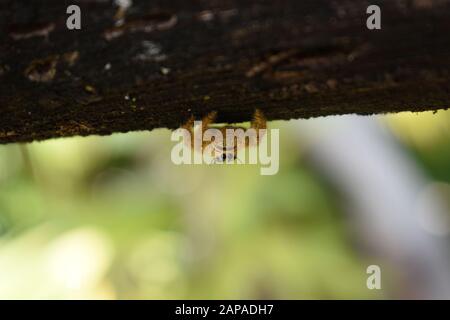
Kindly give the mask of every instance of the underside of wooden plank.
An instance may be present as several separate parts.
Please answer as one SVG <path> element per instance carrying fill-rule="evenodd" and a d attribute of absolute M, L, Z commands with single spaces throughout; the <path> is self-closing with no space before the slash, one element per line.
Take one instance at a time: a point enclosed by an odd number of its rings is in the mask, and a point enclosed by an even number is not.
<path fill-rule="evenodd" d="M 112 1 L 97 0 L 71 1 L 49 0 L 42 1 L 0 0 L 0 143 L 21 142 L 76 135 L 103 135 L 119 132 L 179 127 L 192 114 L 199 117 L 213 110 L 218 111 L 218 122 L 241 122 L 249 120 L 255 108 L 261 109 L 269 120 L 304 118 L 352 113 L 363 114 L 444 109 L 450 107 L 450 0 L 395 0 L 375 1 L 345 0 L 298 0 L 248 1 L 230 0 L 200 1 L 175 0 L 167 1 L 136 1 L 122 13 Z M 81 8 L 82 30 L 68 30 L 66 26 L 66 9 L 72 2 Z M 366 27 L 367 7 L 373 3 L 381 8 L 382 30 L 370 30 Z M 117 17 L 123 13 L 123 22 Z"/>

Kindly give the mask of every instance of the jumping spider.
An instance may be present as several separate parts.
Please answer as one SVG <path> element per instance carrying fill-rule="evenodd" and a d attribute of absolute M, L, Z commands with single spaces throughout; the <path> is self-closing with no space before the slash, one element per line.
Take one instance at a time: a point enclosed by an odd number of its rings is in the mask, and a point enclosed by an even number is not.
<path fill-rule="evenodd" d="M 242 139 L 238 139 L 235 135 L 233 144 L 227 137 L 227 129 L 236 130 L 241 130 L 245 133 L 248 133 L 247 129 L 237 126 L 226 125 L 221 127 L 210 126 L 215 123 L 217 116 L 217 111 L 213 111 L 202 118 L 202 123 L 200 128 L 194 128 L 194 123 L 195 119 L 192 115 L 187 122 L 181 127 L 189 131 L 191 137 L 203 137 L 204 132 L 209 129 L 215 129 L 219 130 L 224 138 L 218 141 L 214 140 L 210 141 L 206 141 L 202 140 L 199 146 L 201 145 L 201 150 L 194 150 L 203 152 L 204 149 L 212 143 L 214 151 L 213 163 L 232 162 L 237 159 L 238 151 L 245 147 L 252 146 L 256 143 L 256 147 L 265 133 L 267 120 L 261 110 L 256 109 L 251 122 L 250 129 L 255 129 Z M 194 138 L 187 140 L 190 141 L 190 146 L 193 150 L 195 149 Z M 198 136 L 193 133 L 198 133 L 198 130 L 202 129 Z M 251 138 L 253 133 L 253 139 Z"/>

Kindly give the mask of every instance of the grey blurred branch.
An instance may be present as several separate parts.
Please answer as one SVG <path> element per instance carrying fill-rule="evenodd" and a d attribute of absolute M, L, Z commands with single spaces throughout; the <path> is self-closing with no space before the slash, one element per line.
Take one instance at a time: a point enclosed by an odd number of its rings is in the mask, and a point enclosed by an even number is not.
<path fill-rule="evenodd" d="M 359 237 L 355 240 L 378 258 L 372 264 L 390 265 L 403 280 L 400 284 L 389 283 L 389 279 L 384 283 L 396 297 L 408 298 L 450 299 L 450 265 L 448 233 L 438 235 L 427 232 L 422 220 L 424 216 L 435 224 L 437 228 L 449 231 L 448 220 L 439 221 L 440 217 L 449 217 L 439 197 L 428 198 L 425 203 L 419 204 L 419 196 L 426 188 L 428 181 L 394 142 L 392 137 L 379 126 L 374 119 L 350 116 L 312 121 L 312 123 L 301 123 L 298 127 L 299 137 L 307 137 L 312 164 L 333 183 L 347 200 L 345 208 L 349 215 L 348 219 L 352 228 Z M 447 223 L 446 227 L 438 224 L 443 222 Z"/>

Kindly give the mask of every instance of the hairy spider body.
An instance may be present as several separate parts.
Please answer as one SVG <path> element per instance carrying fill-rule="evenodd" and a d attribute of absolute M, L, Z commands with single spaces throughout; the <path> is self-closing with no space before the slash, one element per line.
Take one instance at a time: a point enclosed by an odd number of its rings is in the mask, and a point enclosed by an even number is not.
<path fill-rule="evenodd" d="M 215 111 L 211 112 L 202 118 L 201 126 L 194 128 L 195 117 L 191 116 L 187 122 L 182 127 L 188 131 L 193 139 L 189 139 L 191 148 L 196 151 L 203 152 L 209 147 L 213 152 L 213 163 L 231 162 L 237 159 L 238 151 L 249 146 L 257 146 L 265 132 L 267 126 L 265 117 L 261 110 L 256 109 L 251 122 L 250 129 L 245 129 L 244 127 L 227 125 L 219 127 L 211 126 L 215 123 L 217 116 L 217 112 Z M 210 129 L 214 129 L 220 131 L 222 139 L 217 139 L 207 140 L 203 139 L 203 134 Z M 194 142 L 195 137 L 200 138 L 199 144 Z"/>

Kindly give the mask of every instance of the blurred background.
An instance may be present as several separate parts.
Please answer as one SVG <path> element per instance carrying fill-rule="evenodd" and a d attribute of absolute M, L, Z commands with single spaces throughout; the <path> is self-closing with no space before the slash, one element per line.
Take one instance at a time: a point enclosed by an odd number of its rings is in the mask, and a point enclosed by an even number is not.
<path fill-rule="evenodd" d="M 17 144 L 0 146 L 0 299 L 351 299 L 450 298 L 449 236 L 450 230 L 450 110 L 434 113 L 409 113 L 372 117 L 345 116 L 271 123 L 270 128 L 280 128 L 280 170 L 276 176 L 261 176 L 258 165 L 219 166 L 193 165 L 176 166 L 170 161 L 171 143 L 169 130 L 121 134 L 106 137 L 68 138 L 22 145 Z M 369 290 L 366 284 L 370 264 L 381 267 L 381 290 Z"/>

